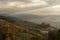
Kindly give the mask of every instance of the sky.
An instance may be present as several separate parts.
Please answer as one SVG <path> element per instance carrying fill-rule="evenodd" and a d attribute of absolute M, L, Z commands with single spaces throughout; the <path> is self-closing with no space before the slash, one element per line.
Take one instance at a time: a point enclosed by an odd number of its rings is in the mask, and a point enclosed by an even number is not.
<path fill-rule="evenodd" d="M 26 14 L 39 15 L 60 15 L 60 0 L 0 0 L 0 14 L 5 14 L 15 16 L 15 15 Z"/>

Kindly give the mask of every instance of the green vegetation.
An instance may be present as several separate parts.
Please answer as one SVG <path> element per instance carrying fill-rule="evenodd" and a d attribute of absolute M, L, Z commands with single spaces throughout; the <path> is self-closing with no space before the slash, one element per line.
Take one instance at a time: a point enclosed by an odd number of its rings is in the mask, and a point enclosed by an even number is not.
<path fill-rule="evenodd" d="M 49 31 L 56 30 L 54 27 L 49 24 L 44 23 L 40 24 L 33 23 L 31 22 L 23 21 L 19 20 L 21 21 L 14 19 L 16 18 L 8 17 L 0 16 L 0 40 L 48 40 L 48 31 L 51 32 Z M 49 33 L 49 35 L 50 35 L 50 34 Z"/>
<path fill-rule="evenodd" d="M 60 29 L 56 29 L 58 30 L 50 31 L 48 34 L 48 40 L 60 40 Z"/>

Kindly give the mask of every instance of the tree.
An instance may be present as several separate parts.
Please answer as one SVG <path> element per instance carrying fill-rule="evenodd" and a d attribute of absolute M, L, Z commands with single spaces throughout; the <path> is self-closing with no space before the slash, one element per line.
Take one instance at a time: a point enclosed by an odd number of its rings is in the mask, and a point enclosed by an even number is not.
<path fill-rule="evenodd" d="M 58 40 L 60 40 L 60 29 L 58 29 L 57 36 L 56 35 L 57 39 Z"/>
<path fill-rule="evenodd" d="M 48 33 L 48 40 L 56 40 L 56 38 L 57 32 L 55 31 L 51 31 L 49 32 Z"/>

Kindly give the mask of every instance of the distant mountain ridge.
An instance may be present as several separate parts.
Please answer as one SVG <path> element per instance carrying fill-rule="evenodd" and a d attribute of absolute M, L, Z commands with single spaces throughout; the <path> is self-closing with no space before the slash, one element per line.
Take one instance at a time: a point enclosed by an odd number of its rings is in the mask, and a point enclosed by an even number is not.
<path fill-rule="evenodd" d="M 35 23 L 22 20 L 20 20 L 17 18 L 12 17 L 8 16 L 0 16 L 1 19 L 2 17 L 2 20 L 5 20 L 18 26 L 21 26 L 29 28 L 41 28 L 39 29 L 46 28 L 48 29 L 51 28 L 55 29 L 52 25 L 43 23 L 41 24 L 39 24 Z M 46 24 L 46 27 L 43 27 L 45 26 Z M 47 26 L 48 26 L 49 27 L 47 27 Z M 42 25 L 43 25 L 43 26 L 42 26 Z"/>
<path fill-rule="evenodd" d="M 22 20 L 33 22 L 39 24 L 43 22 L 53 25 L 57 26 L 57 28 L 60 28 L 59 25 L 60 27 L 60 15 L 38 15 L 26 14 L 22 14 L 18 15 L 12 15 L 15 17 Z"/>

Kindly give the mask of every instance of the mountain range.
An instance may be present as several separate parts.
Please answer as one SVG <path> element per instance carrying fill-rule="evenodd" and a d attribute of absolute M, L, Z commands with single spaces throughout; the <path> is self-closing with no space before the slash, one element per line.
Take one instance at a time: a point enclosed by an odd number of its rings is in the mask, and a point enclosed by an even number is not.
<path fill-rule="evenodd" d="M 43 22 L 50 24 L 54 26 L 57 26 L 57 28 L 60 28 L 59 25 L 60 27 L 60 15 L 37 15 L 25 14 L 22 14 L 18 15 L 12 16 L 15 17 L 21 20 L 28 21 L 39 24 Z"/>

